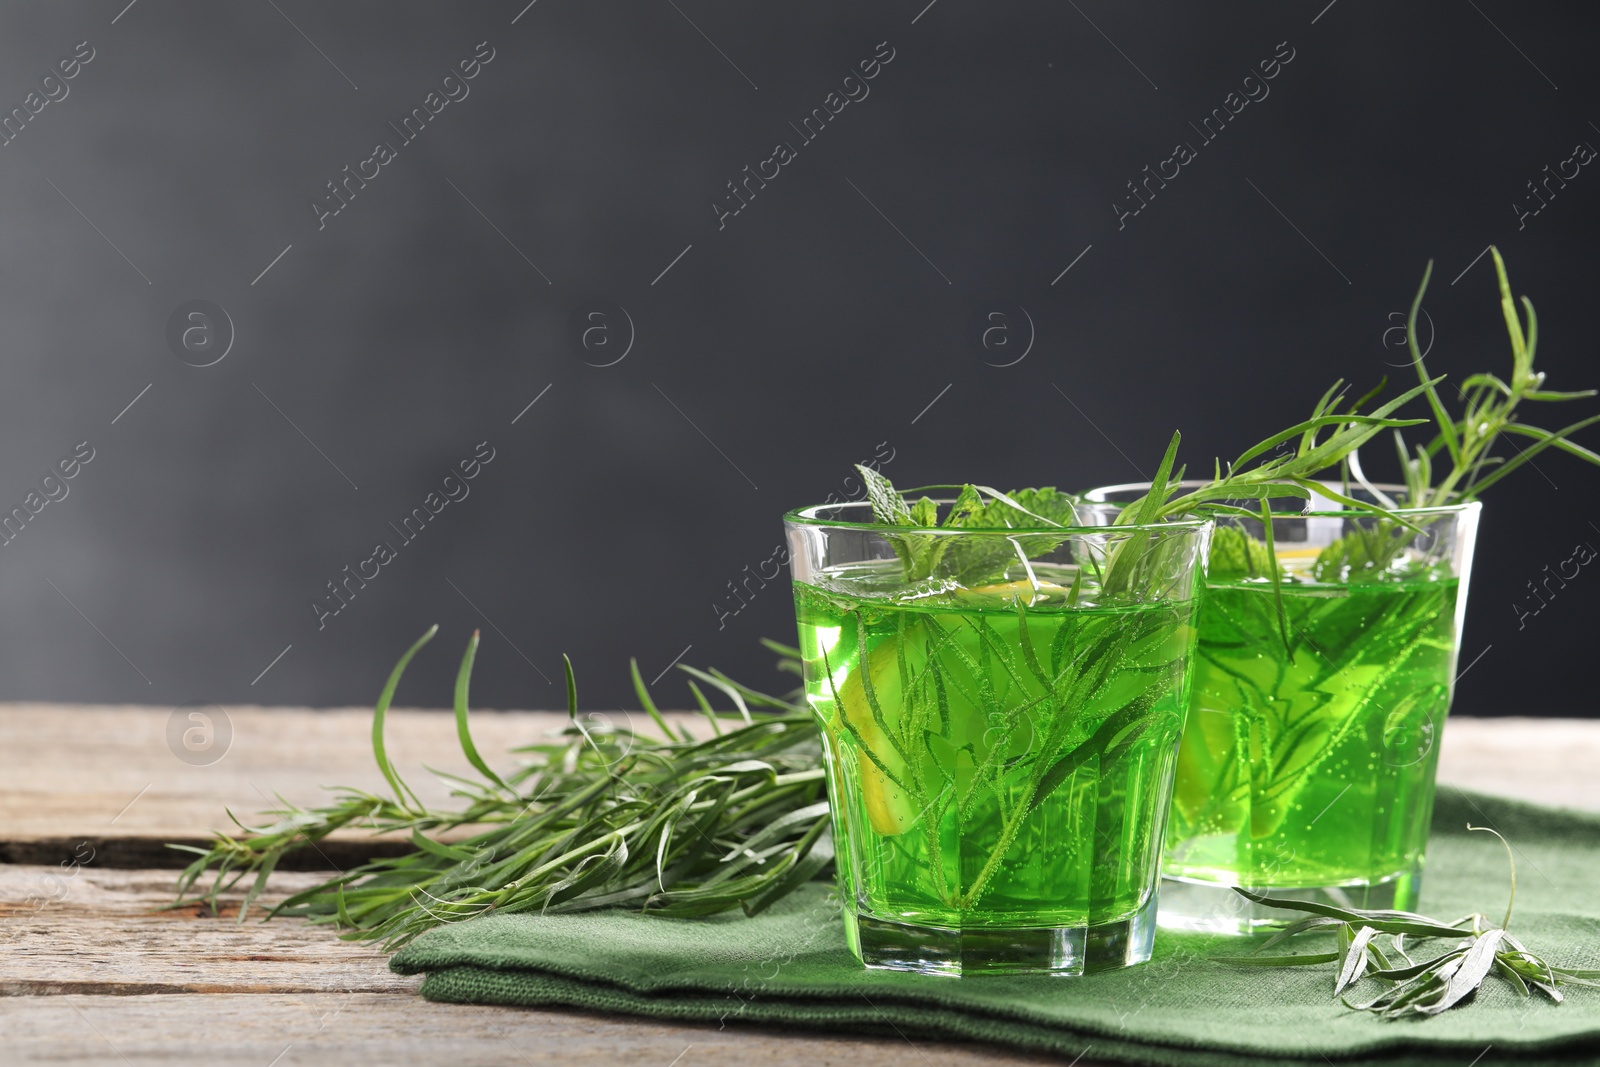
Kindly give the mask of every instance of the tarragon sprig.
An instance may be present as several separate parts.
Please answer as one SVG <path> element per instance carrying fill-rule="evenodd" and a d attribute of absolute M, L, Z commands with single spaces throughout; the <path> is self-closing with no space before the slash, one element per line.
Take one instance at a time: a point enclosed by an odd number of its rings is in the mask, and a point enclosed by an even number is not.
<path fill-rule="evenodd" d="M 1417 425 L 1426 420 L 1398 418 L 1394 413 L 1438 382 L 1429 380 L 1365 414 L 1361 410 L 1377 390 L 1350 402 L 1344 381 L 1336 381 L 1318 401 L 1310 417 L 1257 443 L 1225 467 L 1215 460 L 1212 480 L 1185 492 L 1185 468 L 1174 466 L 1182 434 L 1175 432 L 1149 489 L 1117 513 L 1115 525 L 1146 525 L 1190 516 L 1260 519 L 1266 536 L 1265 551 L 1283 643 L 1288 646 L 1287 618 L 1282 599 L 1282 574 L 1273 549 L 1271 500 L 1287 497 L 1309 500 L 1313 493 L 1329 497 L 1352 509 L 1380 516 L 1387 514 L 1381 507 L 1333 490 L 1312 478 L 1330 467 L 1338 467 L 1362 445 L 1384 430 Z M 1137 535 L 1119 544 L 1108 565 L 1106 585 L 1113 589 L 1129 580 L 1147 553 L 1144 535 Z M 1255 510 L 1240 505 L 1247 500 L 1257 501 Z"/>
<path fill-rule="evenodd" d="M 1471 826 L 1467 829 L 1493 833 L 1507 846 L 1511 887 L 1506 914 L 1499 927 L 1489 928 L 1486 916 L 1475 914 L 1447 923 L 1406 911 L 1350 909 L 1312 902 L 1262 896 L 1243 889 L 1234 890 L 1256 904 L 1310 915 L 1289 925 L 1261 945 L 1253 955 L 1215 958 L 1216 962 L 1243 967 L 1275 967 L 1337 964 L 1333 995 L 1347 1007 L 1387 1018 L 1434 1015 L 1466 1003 L 1492 973 L 1526 998 L 1534 987 L 1557 1004 L 1565 999 L 1559 987 L 1570 985 L 1600 987 L 1600 970 L 1555 966 L 1541 958 L 1508 932 L 1516 890 L 1515 859 L 1502 836 L 1488 828 Z M 1324 952 L 1265 955 L 1266 950 L 1302 934 L 1333 932 L 1337 948 Z M 1405 948 L 1406 938 L 1422 942 L 1447 941 L 1455 944 L 1420 963 L 1413 961 Z M 1384 984 L 1382 991 L 1364 1003 L 1352 1003 L 1344 994 L 1367 977 Z"/>
<path fill-rule="evenodd" d="M 343 788 L 329 805 L 307 808 L 285 803 L 266 825 L 217 834 L 209 848 L 173 845 L 198 856 L 179 877 L 177 907 L 197 899 L 216 907 L 218 895 L 253 875 L 238 915 L 241 922 L 282 857 L 344 829 L 408 835 L 412 849 L 401 856 L 376 859 L 281 902 L 268 915 L 294 915 L 342 927 L 346 939 L 378 940 L 392 949 L 431 927 L 487 912 L 571 911 L 621 905 L 676 916 L 705 915 L 737 907 L 753 914 L 827 869 L 832 859 L 819 735 L 810 711 L 793 701 L 744 687 L 720 672 L 688 669 L 691 691 L 710 725 L 710 735 L 698 737 L 661 715 L 634 664 L 635 692 L 661 737 L 640 734 L 579 714 L 572 665 L 566 663 L 568 722 L 556 738 L 516 750 L 528 756 L 521 766 L 496 773 L 471 738 L 466 697 L 479 637 L 474 634 L 460 665 L 455 688 L 455 717 L 461 747 L 478 780 L 442 774 L 462 803 L 447 809 L 428 809 L 389 759 L 384 740 L 385 714 L 408 661 L 437 631 L 434 627 L 410 648 L 392 671 L 373 714 L 373 756 L 393 796 Z M 714 711 L 701 684 L 732 701 L 735 712 Z M 798 650 L 768 642 L 790 668 L 798 668 Z"/>
<path fill-rule="evenodd" d="M 1407 337 L 1413 365 L 1424 386 L 1437 431 L 1427 444 L 1409 447 L 1397 432 L 1396 444 L 1407 487 L 1407 507 L 1430 507 L 1477 499 L 1486 489 L 1552 447 L 1599 466 L 1600 455 L 1570 439 L 1573 434 L 1600 421 L 1597 414 L 1553 431 L 1520 421 L 1516 411 L 1523 402 L 1562 403 L 1595 396 L 1596 390 L 1558 391 L 1544 389 L 1545 374 L 1534 369 L 1539 326 L 1532 303 L 1525 295 L 1519 299 L 1525 318 L 1520 314 L 1499 249 L 1490 248 L 1496 270 L 1501 309 L 1512 351 L 1512 363 L 1508 380 L 1486 372 L 1465 377 L 1459 388 L 1460 417 L 1451 416 L 1430 379 L 1416 337 L 1416 320 L 1431 277 L 1431 260 L 1409 311 Z M 1526 449 L 1513 444 L 1514 456 L 1497 456 L 1492 453 L 1504 434 L 1533 441 Z M 1351 472 L 1359 476 L 1359 459 L 1354 460 Z M 1380 500 L 1385 498 L 1368 484 Z"/>
<path fill-rule="evenodd" d="M 1476 500 L 1483 492 L 1548 449 L 1555 449 L 1600 466 L 1600 454 L 1571 440 L 1574 434 L 1600 422 L 1597 414 L 1552 431 L 1523 421 L 1519 409 L 1525 403 L 1559 403 L 1595 396 L 1595 390 L 1557 391 L 1545 388 L 1545 374 L 1533 368 L 1539 329 L 1533 306 L 1526 296 L 1515 301 L 1500 251 L 1491 247 L 1511 353 L 1509 377 L 1480 372 L 1464 378 L 1459 388 L 1460 414 L 1452 414 L 1439 388 L 1445 377 L 1430 374 L 1416 338 L 1416 322 L 1432 275 L 1430 260 L 1408 314 L 1407 339 L 1418 384 L 1364 416 L 1360 409 L 1383 389 L 1387 382 L 1345 407 L 1345 383 L 1337 382 L 1322 396 L 1310 418 L 1257 444 L 1225 467 L 1218 461 L 1212 481 L 1182 493 L 1182 470 L 1150 492 L 1161 504 L 1150 510 L 1145 498 L 1130 503 L 1117 518 L 1118 523 L 1156 520 L 1186 513 L 1260 520 L 1270 545 L 1270 498 L 1329 498 L 1351 512 L 1379 520 L 1357 527 L 1324 549 L 1310 570 L 1318 582 L 1381 577 L 1428 522 L 1398 514 L 1401 509 L 1438 507 Z M 1398 500 L 1366 478 L 1359 451 L 1384 429 L 1392 430 L 1406 492 Z M 1433 434 L 1426 444 L 1408 445 L 1403 429 L 1429 423 Z M 1281 601 L 1282 570 L 1270 550 L 1265 571 Z M 1399 418 L 1402 408 L 1418 398 L 1426 401 L 1429 418 Z M 1219 539 L 1216 546 L 1239 558 L 1238 547 Z M 1511 443 L 1514 455 L 1496 455 L 1501 443 Z M 1369 500 L 1353 496 L 1352 484 L 1366 490 Z M 1257 554 L 1246 548 L 1244 560 Z"/>

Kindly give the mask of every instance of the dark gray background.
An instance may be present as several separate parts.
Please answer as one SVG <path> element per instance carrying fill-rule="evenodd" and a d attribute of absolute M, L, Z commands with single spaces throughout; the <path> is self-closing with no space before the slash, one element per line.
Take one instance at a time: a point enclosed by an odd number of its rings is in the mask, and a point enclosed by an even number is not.
<path fill-rule="evenodd" d="M 0 697 L 78 701 L 367 704 L 399 651 L 432 621 L 445 628 L 400 693 L 405 703 L 444 704 L 458 651 L 473 626 L 485 628 L 475 699 L 484 706 L 556 706 L 561 651 L 574 657 L 586 706 L 628 705 L 627 656 L 653 677 L 677 657 L 776 685 L 760 636 L 792 637 L 786 583 L 760 588 L 735 615 L 728 587 L 773 554 L 784 510 L 843 490 L 852 464 L 882 451 L 895 481 L 1091 486 L 1152 469 L 1173 427 L 1185 431 L 1185 458 L 1204 466 L 1301 417 L 1332 378 L 1407 377 L 1394 326 L 1432 256 L 1433 367 L 1456 376 L 1509 363 L 1485 247 L 1495 241 L 1542 315 L 1540 362 L 1555 389 L 1600 384 L 1593 339 L 1600 176 L 1586 169 L 1521 230 L 1512 203 L 1582 140 L 1597 144 L 1593 16 L 1571 5 L 1478 0 L 1389 5 L 1357 0 L 1227 4 L 979 3 L 963 0 L 788 5 L 656 0 L 419 5 L 107 2 L 6 7 L 0 42 L 0 110 L 20 106 L 36 79 L 85 39 L 96 56 L 1 154 L 0 504 L 16 507 L 53 463 L 87 439 L 97 456 L 0 556 Z M 1525 584 L 1600 536 L 1599 472 L 1552 454 L 1490 496 L 1475 570 L 1458 712 L 1594 715 L 1593 620 L 1600 579 L 1586 570 L 1518 629 Z M 746 164 L 753 166 L 884 40 L 895 52 L 869 89 L 721 231 L 711 205 Z M 323 630 L 310 604 L 485 439 L 496 459 Z M 485 40 L 496 58 L 321 231 L 310 202 Z M 1296 57 L 1148 207 L 1119 230 L 1112 203 L 1214 107 L 1285 40 Z M 164 337 L 170 313 L 193 298 L 226 308 L 237 336 L 226 359 L 203 369 L 178 361 Z M 626 308 L 635 342 L 620 364 L 586 366 L 568 323 L 600 301 Z M 1010 308 L 1013 348 L 984 351 L 973 321 Z M 1595 410 L 1592 403 L 1538 413 L 1553 426 Z M 1009 368 L 1022 340 L 1019 307 L 1033 320 L 1033 348 Z"/>

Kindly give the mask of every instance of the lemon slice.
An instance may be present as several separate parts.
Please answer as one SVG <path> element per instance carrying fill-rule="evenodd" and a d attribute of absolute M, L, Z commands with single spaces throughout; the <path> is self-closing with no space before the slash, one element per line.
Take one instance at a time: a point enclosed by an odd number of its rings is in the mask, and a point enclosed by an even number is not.
<path fill-rule="evenodd" d="M 1069 590 L 1064 586 L 1052 582 L 1042 581 L 1035 584 L 1024 579 L 1005 583 L 998 583 L 961 590 L 961 595 L 965 597 L 999 601 L 1021 600 L 1026 606 L 1044 599 L 1056 596 L 1065 596 Z"/>

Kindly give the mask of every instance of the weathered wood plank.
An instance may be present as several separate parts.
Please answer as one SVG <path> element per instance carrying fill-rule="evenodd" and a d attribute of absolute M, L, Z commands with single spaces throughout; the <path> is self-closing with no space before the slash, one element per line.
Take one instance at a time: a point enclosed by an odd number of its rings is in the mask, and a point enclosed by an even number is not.
<path fill-rule="evenodd" d="M 566 1012 L 433 1005 L 413 995 L 419 979 L 389 973 L 386 955 L 295 919 L 236 924 L 231 907 L 215 917 L 194 908 L 159 910 L 171 900 L 172 871 L 0 866 L 0 1027 L 6 1064 L 245 1064 L 249 1067 L 390 1062 L 500 1064 L 641 1062 L 667 1065 L 690 1048 L 680 1064 L 872 1064 L 901 1061 L 920 1064 L 1032 1064 L 1052 1061 L 956 1044 L 910 1044 L 890 1031 L 881 1039 L 671 1025 Z M 270 902 L 315 881 L 309 873 L 276 874 L 264 899 Z"/>
<path fill-rule="evenodd" d="M 169 870 L 124 870 L 0 865 L 0 995 L 93 994 L 412 992 L 419 980 L 389 973 L 386 955 L 369 945 L 340 940 L 331 929 L 296 920 L 257 921 L 266 912 L 254 909 L 245 923 L 237 923 L 239 892 L 216 916 L 199 905 L 171 910 L 175 873 Z M 274 875 L 262 900 L 267 906 L 319 880 L 317 875 L 287 872 Z"/>
<path fill-rule="evenodd" d="M 0 999 L 0 1025 L 6 1064 L 64 1067 L 170 1065 L 181 1067 L 345 1067 L 370 1064 L 467 1064 L 486 1067 L 635 1064 L 644 1067 L 846 1067 L 888 1064 L 934 1067 L 1066 1064 L 1065 1060 L 1031 1056 L 968 1044 L 911 1042 L 889 1031 L 881 1038 L 843 1037 L 791 1031 L 682 1026 L 580 1013 L 441 1005 L 406 997 L 370 993 L 144 997 L 61 996 Z"/>
<path fill-rule="evenodd" d="M 1439 781 L 1475 790 L 1522 799 L 1542 804 L 1585 810 L 1600 810 L 1600 720 L 1554 719 L 1512 717 L 1494 718 L 1448 718 L 1441 740 Z"/>
<path fill-rule="evenodd" d="M 386 795 L 388 787 L 371 758 L 370 709 L 200 708 L 219 724 L 225 719 L 232 737 L 224 755 L 205 766 L 183 762 L 168 744 L 170 708 L 0 703 L 0 862 L 53 864 L 69 860 L 83 843 L 94 849 L 97 865 L 129 867 L 185 866 L 189 856 L 165 848 L 167 842 L 202 845 L 211 830 L 231 828 L 228 810 L 249 822 L 282 797 L 301 805 L 323 804 L 330 796 L 326 786 L 349 786 Z M 426 804 L 449 804 L 449 788 L 424 767 L 471 777 L 475 774 L 460 753 L 453 718 L 448 712 L 393 709 L 386 730 L 389 755 Z M 517 765 L 512 748 L 540 741 L 566 723 L 565 713 L 480 711 L 473 714 L 473 734 L 481 751 L 500 768 Z M 285 857 L 284 869 L 344 869 L 374 855 L 394 855 L 401 846 L 374 841 L 372 834 L 349 831 L 320 843 L 321 856 L 306 851 Z M 646 715 L 610 712 L 617 723 L 645 731 L 651 725 Z M 187 725 L 187 708 L 180 710 L 180 726 Z"/>
<path fill-rule="evenodd" d="M 0 834 L 11 840 L 29 834 L 58 836 L 191 834 L 226 824 L 225 807 L 244 815 L 272 805 L 278 793 L 298 803 L 315 803 L 327 795 L 325 786 L 353 786 L 387 794 L 388 788 L 371 760 L 369 708 L 325 710 L 247 707 L 221 708 L 232 735 L 225 752 L 207 765 L 185 762 L 168 746 L 167 731 L 172 708 L 9 704 L 0 706 Z M 459 752 L 453 717 L 444 712 L 397 709 L 390 712 L 387 734 L 390 755 L 428 803 L 446 800 L 448 789 L 422 768 L 426 764 L 451 773 L 472 774 Z M 562 725 L 565 714 L 474 712 L 473 729 L 481 749 L 508 765 L 507 749 L 540 740 L 545 731 Z M 189 757 L 210 759 L 218 748 Z M 197 708 L 215 719 L 219 708 Z"/>

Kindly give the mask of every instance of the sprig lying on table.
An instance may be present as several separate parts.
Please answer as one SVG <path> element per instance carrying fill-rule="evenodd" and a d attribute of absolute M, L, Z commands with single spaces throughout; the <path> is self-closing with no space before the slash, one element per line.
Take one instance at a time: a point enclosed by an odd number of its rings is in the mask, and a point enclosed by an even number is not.
<path fill-rule="evenodd" d="M 1255 903 L 1310 915 L 1289 925 L 1262 944 L 1254 955 L 1215 958 L 1216 962 L 1245 967 L 1272 967 L 1338 964 L 1333 995 L 1350 1008 L 1389 1018 L 1434 1015 L 1467 1002 L 1491 973 L 1497 974 L 1525 998 L 1534 986 L 1556 1003 L 1564 1000 L 1559 985 L 1600 986 L 1600 970 L 1555 967 L 1533 953 L 1508 931 L 1515 895 L 1515 858 L 1511 860 L 1511 892 L 1505 917 L 1499 928 L 1487 928 L 1487 917 L 1477 913 L 1448 924 L 1405 911 L 1346 909 L 1313 902 L 1264 897 L 1239 888 L 1235 891 Z M 1260 953 L 1291 938 L 1311 932 L 1334 932 L 1338 942 L 1335 951 L 1269 956 Z M 1404 950 L 1407 937 L 1420 941 L 1443 940 L 1457 942 L 1454 946 L 1418 964 Z M 1365 1003 L 1353 1004 L 1342 995 L 1368 976 L 1387 984 L 1384 990 Z M 1387 952 L 1379 941 L 1389 937 Z"/>
<path fill-rule="evenodd" d="M 571 663 L 565 664 L 569 720 L 556 741 L 518 748 L 533 759 L 501 776 L 482 759 L 468 729 L 467 695 L 479 635 L 468 644 L 456 681 L 454 708 L 461 749 L 482 780 L 443 774 L 464 804 L 451 811 L 426 808 L 389 760 L 383 739 L 386 712 L 406 665 L 438 629 L 433 627 L 407 651 L 392 672 L 374 710 L 372 737 L 374 758 L 394 798 L 342 787 L 334 804 L 306 809 L 286 803 L 270 826 L 246 827 L 240 836 L 218 833 L 209 850 L 173 844 L 198 856 L 179 876 L 177 906 L 210 873 L 211 885 L 194 896 L 211 903 L 249 874 L 256 875 L 238 914 L 241 922 L 282 855 L 346 828 L 409 832 L 414 852 L 375 860 L 287 899 L 267 915 L 295 915 L 348 929 L 342 936 L 397 947 L 432 927 L 488 911 L 573 911 L 625 904 L 672 916 L 706 915 L 739 906 L 752 915 L 825 869 L 833 859 L 827 836 L 827 805 L 817 729 L 804 706 L 742 686 L 720 672 L 681 668 L 731 700 L 735 713 L 715 711 L 696 680 L 688 684 L 711 729 L 701 738 L 662 717 L 634 665 L 635 691 L 664 741 L 579 715 Z M 798 667 L 796 650 L 768 642 L 790 670 Z M 466 835 L 446 840 L 442 833 L 460 828 Z"/>

